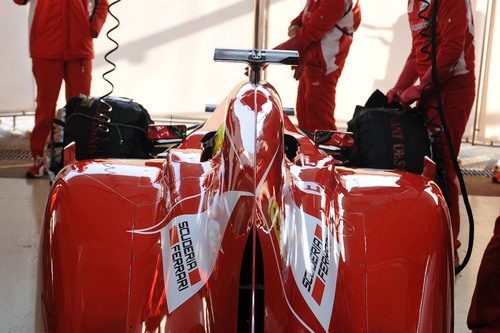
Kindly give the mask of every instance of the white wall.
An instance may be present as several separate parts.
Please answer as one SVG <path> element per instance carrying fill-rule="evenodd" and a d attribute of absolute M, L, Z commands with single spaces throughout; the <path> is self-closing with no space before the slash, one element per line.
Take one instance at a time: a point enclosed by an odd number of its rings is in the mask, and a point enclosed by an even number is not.
<path fill-rule="evenodd" d="M 112 35 L 120 44 L 120 49 L 110 57 L 117 65 L 117 70 L 108 76 L 115 85 L 114 95 L 131 97 L 146 107 L 152 115 L 182 114 L 203 112 L 205 104 L 219 103 L 236 82 L 244 80 L 244 64 L 213 63 L 213 52 L 216 47 L 235 48 L 251 48 L 253 41 L 253 0 L 216 0 L 162 1 L 126 0 L 112 7 L 122 24 Z M 364 103 L 371 93 L 377 88 L 385 92 L 393 86 L 407 57 L 410 47 L 410 34 L 406 15 L 407 0 L 360 0 L 362 9 L 362 24 L 356 33 L 344 70 L 337 87 L 337 99 L 336 118 L 340 126 L 351 118 L 355 105 Z M 2 45 L 12 45 L 0 54 L 2 74 L 0 78 L 0 112 L 21 109 L 31 106 L 33 101 L 30 63 L 27 57 L 26 9 L 8 1 L 1 4 Z M 272 47 L 285 40 L 289 23 L 300 11 L 306 0 L 271 0 L 269 46 Z M 109 85 L 99 76 L 110 67 L 103 59 L 104 55 L 114 45 L 106 39 L 104 33 L 116 23 L 109 17 L 102 33 L 95 43 L 96 56 L 94 63 L 92 95 L 101 95 L 109 92 Z M 279 91 L 285 106 L 295 106 L 297 84 L 289 66 L 269 66 L 268 79 Z M 478 60 L 481 49 L 486 0 L 473 0 L 476 23 L 476 51 Z M 487 106 L 495 109 L 499 103 L 496 95 L 490 94 L 491 103 Z M 62 94 L 58 106 L 66 104 Z M 466 135 L 473 129 L 470 124 Z"/>
<path fill-rule="evenodd" d="M 27 6 L 17 6 L 10 0 L 0 2 L 0 99 L 0 112 L 6 112 L 28 110 L 32 110 L 34 106 L 34 102 L 33 83 L 31 71 L 31 61 L 28 56 L 28 34 L 27 30 L 28 20 L 28 15 Z"/>
<path fill-rule="evenodd" d="M 120 48 L 112 58 L 116 60 L 118 69 L 110 76 L 116 87 L 114 94 L 133 97 L 154 114 L 202 112 L 205 104 L 219 102 L 235 83 L 244 79 L 244 64 L 213 63 L 213 51 L 215 47 L 250 48 L 253 42 L 253 1 L 241 0 L 196 1 L 199 7 L 191 1 L 188 7 L 182 2 L 164 2 L 160 5 L 148 7 L 138 0 L 129 0 L 114 7 L 122 25 L 113 35 L 121 44 Z M 406 3 L 402 1 L 395 4 L 393 0 L 362 1 L 363 22 L 355 37 L 343 74 L 338 85 L 336 117 L 340 123 L 349 120 L 356 104 L 363 104 L 376 87 L 384 91 L 392 87 L 410 49 L 410 37 L 406 15 Z M 286 40 L 289 23 L 303 8 L 306 0 L 272 0 L 270 12 L 269 46 L 272 47 Z M 285 106 L 295 107 L 297 83 L 293 78 L 290 66 L 269 66 L 268 79 L 279 91 Z M 95 73 L 102 73 L 108 67 L 102 59 L 104 52 L 112 45 L 102 35 L 96 44 Z M 102 94 L 108 91 L 108 85 L 95 74 L 92 94 Z M 108 19 L 106 30 L 114 22 Z M 382 12 L 380 8 L 393 8 Z"/>
<path fill-rule="evenodd" d="M 480 78 L 479 75 L 483 50 L 483 46 L 484 28 L 486 18 L 487 4 L 490 0 L 471 0 L 471 4 L 474 12 L 475 38 L 475 69 L 476 81 Z M 482 112 L 480 113 L 485 114 L 490 111 L 484 108 L 480 105 L 476 105 L 477 99 L 472 108 L 471 114 L 465 131 L 464 138 L 468 140 L 472 140 L 473 132 L 474 120 L 476 116 L 476 112 Z M 476 83 L 476 93 L 478 88 L 477 81 Z M 496 102 L 500 101 L 498 98 Z"/>
<path fill-rule="evenodd" d="M 129 96 L 141 103 L 153 114 L 163 115 L 173 113 L 192 113 L 203 112 L 205 104 L 215 104 L 221 101 L 236 83 L 246 79 L 244 75 L 245 64 L 238 64 L 213 62 L 214 48 L 251 48 L 253 44 L 253 0 L 191 0 L 188 7 L 183 1 L 166 1 L 160 5 L 144 6 L 143 1 L 137 0 L 128 0 L 115 6 L 121 25 L 114 35 L 120 43 L 120 48 L 112 57 L 118 66 L 116 71 L 110 75 L 115 85 L 115 95 Z M 273 0 L 271 9 L 273 25 L 281 30 L 271 28 L 270 45 L 285 40 L 288 24 L 292 17 L 298 13 L 303 5 L 302 0 Z M 96 51 L 95 70 L 92 94 L 105 94 L 110 87 L 100 78 L 100 74 L 110 67 L 103 60 L 103 56 L 112 44 L 102 35 L 95 45 Z M 295 106 L 296 86 L 288 66 L 283 66 L 286 73 L 282 94 L 289 106 Z M 109 17 L 105 29 L 114 25 L 114 20 Z"/>
<path fill-rule="evenodd" d="M 132 97 L 142 104 L 153 114 L 165 114 L 203 111 L 205 103 L 218 103 L 235 82 L 243 79 L 243 69 L 239 66 L 223 64 L 212 62 L 214 47 L 231 47 L 250 48 L 252 41 L 252 17 L 253 5 L 251 1 L 211 0 L 212 1 L 191 0 L 188 5 L 183 1 L 148 2 L 148 7 L 142 0 L 128 0 L 115 5 L 114 9 L 122 24 L 113 36 L 120 44 L 120 49 L 111 56 L 118 66 L 117 70 L 109 76 L 116 86 L 115 95 Z M 102 35 L 95 45 L 96 53 L 94 83 L 92 93 L 96 95 L 105 94 L 110 87 L 98 76 L 110 67 L 104 62 L 103 57 L 112 44 Z M 105 30 L 116 24 L 112 18 L 108 18 Z"/>
<path fill-rule="evenodd" d="M 500 24 L 497 24 L 494 28 L 491 36 L 492 42 L 492 46 L 491 50 L 489 72 L 486 78 L 485 100 L 483 105 L 487 112 L 482 114 L 478 117 L 478 125 L 476 126 L 478 129 L 477 136 L 478 140 L 485 143 L 496 142 L 496 143 L 500 142 L 500 81 L 498 77 L 496 77 L 500 72 L 500 49 Z M 496 20 L 500 23 L 500 1 L 497 0 L 495 8 L 496 16 Z"/>

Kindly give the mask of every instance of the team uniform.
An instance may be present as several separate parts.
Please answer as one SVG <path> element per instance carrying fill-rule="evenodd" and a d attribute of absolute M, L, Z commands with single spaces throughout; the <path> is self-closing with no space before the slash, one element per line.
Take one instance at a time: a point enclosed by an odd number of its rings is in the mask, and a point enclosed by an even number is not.
<path fill-rule="evenodd" d="M 461 140 L 475 97 L 474 50 L 474 28 L 470 0 L 440 0 L 437 15 L 436 37 L 437 53 L 437 69 L 440 83 L 442 104 L 445 117 L 451 135 L 453 150 L 458 157 Z M 427 4 L 417 0 L 408 0 L 408 14 L 410 27 L 412 35 L 412 49 L 405 66 L 395 87 L 388 92 L 390 102 L 397 94 L 402 102 L 408 104 L 420 99 L 419 108 L 426 114 L 429 119 L 435 116 L 438 111 L 425 105 L 437 105 L 436 99 L 431 86 L 426 89 L 421 100 L 422 87 L 432 82 L 431 67 L 431 55 L 421 51 L 430 41 L 428 37 L 423 36 L 419 33 L 428 26 L 429 22 L 417 15 L 423 11 L 424 17 L 430 17 L 432 12 L 432 0 L 430 0 L 430 7 L 426 9 Z M 450 201 L 450 214 L 453 231 L 455 250 L 461 245 L 458 239 L 460 220 L 458 201 L 458 188 L 455 182 L 456 174 L 448 151 L 446 139 L 443 132 L 441 136 L 443 157 L 446 174 L 447 188 Z M 438 117 L 433 123 L 441 124 Z M 420 85 L 414 85 L 418 77 Z M 430 28 L 425 33 L 430 36 Z M 425 49 L 431 51 L 430 45 Z"/>
<path fill-rule="evenodd" d="M 500 216 L 498 216 L 495 223 L 494 233 L 490 241 L 485 250 L 478 273 L 476 285 L 472 299 L 467 319 L 468 328 L 473 332 L 490 333 L 499 332 L 500 328 L 500 260 Z"/>
<path fill-rule="evenodd" d="M 336 130 L 334 116 L 336 85 L 342 71 L 352 40 L 353 33 L 359 26 L 361 19 L 361 13 L 357 0 L 308 0 L 304 9 L 291 23 L 291 27 L 296 26 L 299 30 L 290 40 L 280 45 L 277 49 L 298 50 L 301 58 L 299 68 L 300 74 L 296 110 L 299 127 L 313 133 L 317 129 Z"/>
<path fill-rule="evenodd" d="M 30 139 L 31 151 L 36 164 L 28 170 L 27 176 L 35 177 L 43 175 L 43 149 L 51 127 L 62 80 L 65 80 L 66 94 L 66 101 L 76 95 L 82 94 L 89 95 L 90 89 L 92 65 L 91 60 L 94 56 L 92 37 L 97 37 L 104 23 L 107 13 L 108 1 L 103 0 L 31 0 L 30 15 L 30 54 L 32 58 L 33 72 L 37 85 L 37 103 L 34 127 Z M 25 5 L 29 0 L 14 0 L 16 4 Z"/>

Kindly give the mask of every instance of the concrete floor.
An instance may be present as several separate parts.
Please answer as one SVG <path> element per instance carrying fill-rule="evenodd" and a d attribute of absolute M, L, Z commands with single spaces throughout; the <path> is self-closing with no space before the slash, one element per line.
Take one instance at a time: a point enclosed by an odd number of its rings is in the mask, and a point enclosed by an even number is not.
<path fill-rule="evenodd" d="M 49 191 L 49 185 L 47 180 L 30 180 L 15 178 L 0 178 L 0 210 L 2 214 L 0 218 L 0 269 L 0 332 L 34 332 L 34 304 L 36 283 L 39 236 L 46 199 Z"/>
<path fill-rule="evenodd" d="M 0 210 L 2 214 L 0 226 L 0 255 L 2 259 L 0 266 L 1 281 L 0 286 L 0 332 L 33 332 L 34 310 L 34 301 L 36 285 L 36 272 L 39 236 L 45 204 L 49 189 L 48 180 L 30 180 L 15 178 L 0 178 Z M 472 196 L 470 199 L 476 222 L 475 245 L 470 263 L 456 279 L 455 294 L 455 332 L 468 332 L 465 322 L 471 297 L 474 289 L 476 277 L 482 254 L 492 234 L 495 219 L 500 213 L 500 197 L 484 196 Z M 462 258 L 465 251 L 468 228 L 465 215 L 462 220 Z"/>

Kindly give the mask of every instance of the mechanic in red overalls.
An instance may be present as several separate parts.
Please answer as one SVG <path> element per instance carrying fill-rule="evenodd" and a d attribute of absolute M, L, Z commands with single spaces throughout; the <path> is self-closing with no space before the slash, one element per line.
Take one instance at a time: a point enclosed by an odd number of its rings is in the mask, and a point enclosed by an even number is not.
<path fill-rule="evenodd" d="M 462 136 L 475 98 L 474 49 L 474 27 L 470 0 L 439 0 L 437 15 L 436 44 L 437 48 L 437 67 L 441 91 L 441 97 L 445 119 L 451 134 L 453 150 L 458 157 Z M 423 47 L 430 42 L 429 38 L 418 33 L 431 24 L 417 15 L 423 11 L 423 15 L 430 18 L 432 13 L 432 0 L 428 0 L 429 4 L 420 0 L 408 0 L 408 12 L 410 27 L 412 34 L 412 49 L 401 74 L 395 86 L 387 94 L 390 102 L 399 101 L 408 106 L 419 99 L 419 109 L 425 113 L 429 119 L 438 113 L 435 109 L 429 108 L 423 104 L 438 105 L 431 85 L 426 88 L 422 95 L 422 87 L 432 82 L 431 67 L 431 55 L 421 51 Z M 456 174 L 448 151 L 446 139 L 443 132 L 441 136 L 442 146 L 442 156 L 446 173 L 447 188 L 450 201 L 450 213 L 455 250 L 455 264 L 459 263 L 456 251 L 460 245 L 458 238 L 460 222 L 458 199 L 458 188 L 456 182 Z M 430 28 L 423 33 L 430 35 Z M 441 124 L 438 117 L 435 122 Z M 426 50 L 431 51 L 430 45 Z M 414 84 L 419 79 L 419 84 Z"/>
<path fill-rule="evenodd" d="M 289 40 L 279 45 L 274 49 L 289 50 L 297 50 L 300 56 L 299 65 L 296 69 L 294 77 L 299 80 L 296 110 L 299 127 L 312 133 L 316 130 L 336 130 L 334 115 L 335 103 L 336 85 L 342 71 L 352 40 L 354 31 L 358 28 L 361 20 L 361 12 L 357 0 L 307 0 L 306 5 L 298 17 L 293 20 L 288 30 Z"/>
<path fill-rule="evenodd" d="M 43 176 L 44 170 L 43 150 L 52 125 L 58 97 L 62 81 L 64 78 L 66 90 L 66 101 L 76 95 L 82 94 L 89 95 L 90 89 L 92 65 L 91 60 L 94 56 L 92 39 L 97 37 L 104 23 L 107 14 L 108 0 L 32 0 L 30 11 L 30 53 L 32 60 L 32 68 L 37 86 L 37 104 L 35 118 L 35 124 L 30 139 L 31 152 L 34 160 L 34 165 L 28 169 L 26 176 L 30 178 Z M 25 5 L 30 0 L 13 0 L 20 5 Z"/>
<path fill-rule="evenodd" d="M 477 280 L 469 311 L 467 319 L 467 324 L 473 333 L 491 333 L 500 332 L 500 216 L 498 216 L 495 223 L 494 229 L 494 233 L 489 243 L 486 248 L 478 271 Z"/>

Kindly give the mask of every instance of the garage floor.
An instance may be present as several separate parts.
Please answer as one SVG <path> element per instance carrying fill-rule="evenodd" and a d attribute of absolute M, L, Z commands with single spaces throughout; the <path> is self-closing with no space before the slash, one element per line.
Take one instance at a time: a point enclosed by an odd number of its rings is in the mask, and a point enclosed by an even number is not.
<path fill-rule="evenodd" d="M 0 332 L 33 332 L 34 310 L 34 301 L 36 286 L 38 246 L 40 229 L 46 200 L 49 190 L 48 179 L 29 180 L 13 176 L 3 176 L 8 178 L 0 178 L 0 245 L 0 312 Z M 470 200 L 476 223 L 476 228 L 474 249 L 470 263 L 456 279 L 455 292 L 455 332 L 468 332 L 465 321 L 474 287 L 477 273 L 483 252 L 492 234 L 495 219 L 500 213 L 500 184 L 496 184 L 497 188 L 493 187 L 493 194 L 481 195 L 481 186 L 471 192 Z M 488 148 L 465 145 L 462 150 L 461 157 L 464 162 L 472 165 L 482 159 L 484 164 L 485 155 L 491 161 L 493 153 L 497 159 L 500 154 L 500 148 Z M 466 251 L 468 227 L 465 213 L 462 219 L 461 234 L 462 248 L 461 259 Z M 25 160 L 10 161 L 0 161 L 0 169 L 9 167 L 15 164 L 24 170 L 30 162 Z M 489 186 L 491 191 L 491 183 L 486 180 Z"/>

